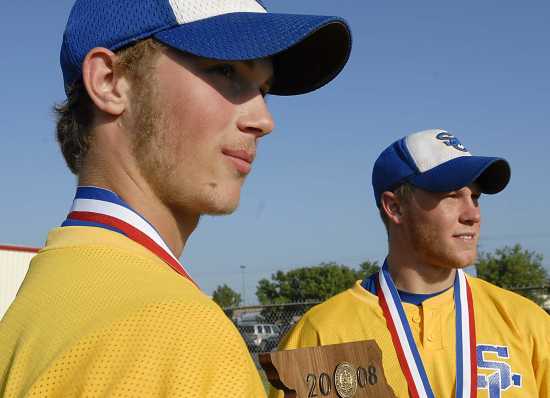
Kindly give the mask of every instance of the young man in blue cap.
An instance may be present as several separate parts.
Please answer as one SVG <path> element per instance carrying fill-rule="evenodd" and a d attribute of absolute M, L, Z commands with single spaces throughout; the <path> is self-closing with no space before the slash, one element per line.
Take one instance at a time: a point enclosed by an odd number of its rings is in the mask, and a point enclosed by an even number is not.
<path fill-rule="evenodd" d="M 230 214 L 238 205 L 241 187 L 255 160 L 258 141 L 275 127 L 264 98 L 266 94 L 291 95 L 313 91 L 333 79 L 346 64 L 352 43 L 348 26 L 341 18 L 268 13 L 256 0 L 77 0 L 69 16 L 61 49 L 61 64 L 68 101 L 58 108 L 57 136 L 68 166 L 77 175 L 79 186 L 70 212 L 62 226 L 51 231 L 45 248 L 35 258 L 17 297 L 0 325 L 0 395 L 7 397 L 34 396 L 102 396 L 261 397 L 266 393 L 245 345 L 237 330 L 219 308 L 198 288 L 178 259 L 202 214 Z"/>
<path fill-rule="evenodd" d="M 388 234 L 389 250 L 382 270 L 344 292 L 311 309 L 301 320 L 281 344 L 281 348 L 288 349 L 374 339 L 381 349 L 385 376 L 397 397 L 514 397 L 550 397 L 550 317 L 534 303 L 520 296 L 465 274 L 461 269 L 473 264 L 476 258 L 481 219 L 479 198 L 482 193 L 493 194 L 505 189 L 510 177 L 510 167 L 504 159 L 490 157 L 472 156 L 458 138 L 448 132 L 439 129 L 424 131 L 404 137 L 386 148 L 375 162 L 372 177 L 375 199 Z"/>

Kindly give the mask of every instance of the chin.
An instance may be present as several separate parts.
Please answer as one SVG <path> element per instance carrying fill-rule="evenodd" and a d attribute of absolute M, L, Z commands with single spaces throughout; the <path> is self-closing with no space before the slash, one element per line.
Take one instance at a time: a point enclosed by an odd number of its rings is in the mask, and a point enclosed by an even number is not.
<path fill-rule="evenodd" d="M 475 251 L 473 252 L 455 253 L 448 258 L 447 262 L 451 267 L 456 268 L 465 268 L 473 264 L 476 260 L 477 256 L 477 252 Z"/>
<path fill-rule="evenodd" d="M 203 205 L 201 210 L 201 214 L 214 215 L 228 215 L 234 212 L 237 208 L 239 204 L 240 198 L 240 194 L 221 194 L 219 193 L 208 198 Z"/>
<path fill-rule="evenodd" d="M 238 206 L 238 203 L 237 205 L 231 206 L 213 206 L 207 209 L 202 213 L 204 214 L 214 216 L 218 215 L 218 216 L 231 214 L 235 211 Z"/>

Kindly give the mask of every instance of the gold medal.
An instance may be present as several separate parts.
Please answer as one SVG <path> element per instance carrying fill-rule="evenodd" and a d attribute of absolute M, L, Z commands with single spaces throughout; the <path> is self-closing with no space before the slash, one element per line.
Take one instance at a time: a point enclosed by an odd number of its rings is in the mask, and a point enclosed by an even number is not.
<path fill-rule="evenodd" d="M 336 368 L 334 372 L 334 382 L 337 393 L 339 397 L 344 398 L 350 398 L 354 396 L 356 392 L 357 388 L 357 377 L 356 370 L 352 364 L 345 362 L 341 362 Z"/>

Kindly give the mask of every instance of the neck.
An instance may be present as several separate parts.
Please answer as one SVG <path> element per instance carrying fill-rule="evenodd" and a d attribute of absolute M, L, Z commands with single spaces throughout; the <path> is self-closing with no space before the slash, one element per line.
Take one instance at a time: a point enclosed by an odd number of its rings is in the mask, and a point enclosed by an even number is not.
<path fill-rule="evenodd" d="M 434 266 L 415 260 L 413 256 L 407 256 L 399 254 L 390 250 L 387 260 L 389 271 L 396 287 L 402 291 L 417 294 L 429 294 L 439 292 L 448 288 L 453 284 L 456 272 L 455 268 L 446 268 Z"/>
<path fill-rule="evenodd" d="M 78 184 L 82 186 L 94 186 L 107 189 L 115 193 L 120 197 L 133 209 L 152 224 L 176 257 L 180 257 L 187 240 L 198 224 L 200 214 L 190 214 L 182 210 L 174 210 L 157 195 L 152 188 L 142 176 L 130 157 L 122 153 L 118 153 L 115 160 L 110 151 L 94 151 L 93 146 L 87 155 L 86 160 L 78 179 Z"/>

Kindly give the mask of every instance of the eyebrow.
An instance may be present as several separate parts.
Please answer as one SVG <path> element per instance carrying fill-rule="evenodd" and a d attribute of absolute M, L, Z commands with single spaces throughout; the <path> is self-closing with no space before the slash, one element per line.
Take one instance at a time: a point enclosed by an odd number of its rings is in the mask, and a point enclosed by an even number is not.
<path fill-rule="evenodd" d="M 255 59 L 251 59 L 253 60 L 243 60 L 243 63 L 251 70 L 255 69 L 254 68 L 254 64 L 258 61 Z"/>
<path fill-rule="evenodd" d="M 244 60 L 240 61 L 243 62 L 250 70 L 254 69 L 254 65 L 261 62 L 261 61 L 266 60 L 266 61 L 270 58 L 258 58 L 256 59 L 252 59 Z M 272 61 L 271 64 L 272 66 Z"/>

